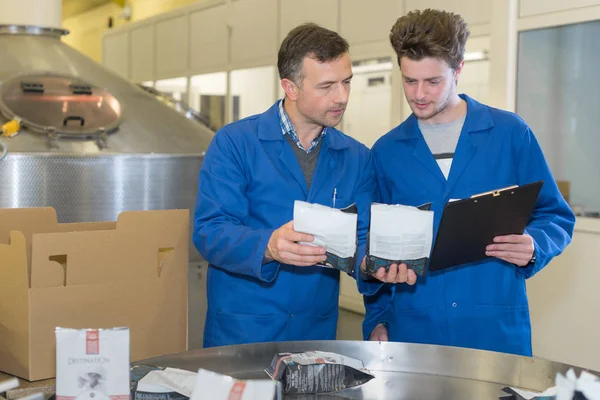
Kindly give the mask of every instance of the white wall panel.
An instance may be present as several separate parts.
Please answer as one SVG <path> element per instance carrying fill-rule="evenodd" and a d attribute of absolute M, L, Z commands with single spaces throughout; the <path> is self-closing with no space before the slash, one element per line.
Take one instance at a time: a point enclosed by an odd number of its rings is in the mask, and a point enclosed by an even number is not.
<path fill-rule="evenodd" d="M 277 29 L 278 9 L 277 0 L 243 0 L 232 3 L 232 31 L 231 46 L 232 62 L 235 68 L 241 68 L 245 67 L 250 63 L 258 62 L 262 64 L 262 61 L 268 62 L 275 61 L 279 43 L 277 39 L 278 33 Z"/>
<path fill-rule="evenodd" d="M 187 15 L 181 15 L 157 23 L 156 28 L 157 53 L 156 62 L 156 68 L 157 78 L 172 77 L 186 70 L 188 66 L 188 42 Z"/>
<path fill-rule="evenodd" d="M 131 33 L 131 79 L 135 82 L 149 81 L 154 80 L 155 48 L 155 44 L 154 25 L 149 25 L 134 29 Z"/>
<path fill-rule="evenodd" d="M 281 0 L 281 20 L 279 37 L 280 41 L 286 36 L 289 31 L 298 25 L 307 22 L 313 22 L 326 28 L 331 30 L 338 31 L 338 0 L 305 0 L 299 1 Z"/>
<path fill-rule="evenodd" d="M 571 8 L 560 11 L 538 14 L 522 16 L 518 19 L 518 30 L 520 31 L 533 30 L 566 25 L 575 24 L 600 20 L 600 4 L 586 7 Z"/>
<path fill-rule="evenodd" d="M 520 0 L 520 9 L 519 16 L 522 17 L 570 10 L 590 6 L 600 5 L 600 0 L 572 0 L 568 1 L 562 0 Z"/>
<path fill-rule="evenodd" d="M 129 32 L 125 31 L 117 34 L 108 35 L 104 37 L 103 61 L 103 65 L 121 76 L 129 79 L 129 61 L 130 51 Z"/>
<path fill-rule="evenodd" d="M 556 258 L 539 273 L 527 281 L 527 289 L 529 300 L 532 325 L 532 337 L 533 355 L 539 357 L 600 371 L 600 348 L 598 344 L 598 333 L 600 329 L 600 293 L 597 289 L 597 284 L 600 279 L 600 270 L 597 266 L 597 250 L 600 245 L 600 221 L 596 219 L 578 217 L 572 242 L 560 256 Z"/>
<path fill-rule="evenodd" d="M 345 38 L 352 44 L 388 40 L 389 33 L 391 28 L 395 22 L 402 14 L 402 1 L 396 0 L 378 0 L 377 2 L 360 0 L 341 0 L 341 34 Z"/>
<path fill-rule="evenodd" d="M 406 0 L 406 5 L 405 9 L 407 12 L 414 9 L 425 9 L 427 8 L 440 9 L 460 14 L 469 25 L 484 24 L 490 23 L 491 19 L 491 2 L 494 0 Z"/>
<path fill-rule="evenodd" d="M 190 16 L 190 67 L 194 70 L 204 70 L 212 68 L 216 70 L 226 70 L 228 61 L 227 56 L 228 37 L 227 26 L 227 6 L 224 5 L 194 12 Z"/>

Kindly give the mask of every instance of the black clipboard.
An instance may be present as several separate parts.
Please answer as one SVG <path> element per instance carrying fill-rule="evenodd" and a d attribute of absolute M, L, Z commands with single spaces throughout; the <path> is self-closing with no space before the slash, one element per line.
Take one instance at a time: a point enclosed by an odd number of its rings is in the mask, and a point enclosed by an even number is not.
<path fill-rule="evenodd" d="M 513 186 L 475 195 L 470 198 L 447 203 L 444 209 L 427 270 L 434 271 L 482 260 L 487 258 L 485 251 L 487 245 L 491 244 L 495 236 L 514 234 L 523 234 L 537 200 L 544 181 L 540 181 L 518 186 Z"/>

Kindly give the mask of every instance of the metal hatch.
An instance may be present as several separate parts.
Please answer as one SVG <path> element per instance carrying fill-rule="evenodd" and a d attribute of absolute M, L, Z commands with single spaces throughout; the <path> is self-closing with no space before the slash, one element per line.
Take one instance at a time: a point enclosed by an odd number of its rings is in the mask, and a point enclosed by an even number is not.
<path fill-rule="evenodd" d="M 67 137 L 77 139 L 100 139 L 117 130 L 120 124 L 122 115 L 121 106 L 118 100 L 106 90 L 90 84 L 79 78 L 47 73 L 35 73 L 24 75 L 19 75 L 4 82 L 0 88 L 0 110 L 8 119 L 19 119 L 22 126 L 27 128 L 31 131 L 48 135 L 52 139 Z"/>

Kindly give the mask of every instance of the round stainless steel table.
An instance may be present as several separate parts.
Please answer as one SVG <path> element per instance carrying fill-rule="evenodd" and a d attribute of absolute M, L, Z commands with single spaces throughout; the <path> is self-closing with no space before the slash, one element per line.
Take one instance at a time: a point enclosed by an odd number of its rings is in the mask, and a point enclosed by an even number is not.
<path fill-rule="evenodd" d="M 362 386 L 327 395 L 289 395 L 294 399 L 344 399 L 439 399 L 451 400 L 458 399 L 497 399 L 505 394 L 501 389 L 507 385 L 541 392 L 553 385 L 557 371 L 564 373 L 572 366 L 540 359 L 462 348 L 415 344 L 349 341 L 306 341 L 294 342 L 264 343 L 221 347 L 197 350 L 143 360 L 133 364 L 147 364 L 195 371 L 202 368 L 229 375 L 241 379 L 268 379 L 268 375 L 263 371 L 270 363 L 274 355 L 279 352 L 298 352 L 317 350 L 338 353 L 361 360 L 376 378 Z M 581 369 L 574 368 L 578 376 Z"/>

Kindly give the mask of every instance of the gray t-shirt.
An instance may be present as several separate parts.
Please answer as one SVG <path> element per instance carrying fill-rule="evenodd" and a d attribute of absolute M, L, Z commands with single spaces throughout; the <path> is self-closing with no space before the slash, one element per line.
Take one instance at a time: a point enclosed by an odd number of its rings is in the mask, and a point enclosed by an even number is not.
<path fill-rule="evenodd" d="M 446 179 L 448 179 L 449 174 L 453 158 L 466 116 L 464 116 L 456 120 L 448 123 L 436 124 L 429 124 L 419 121 L 418 125 L 430 150 L 438 164 L 439 167 Z"/>

